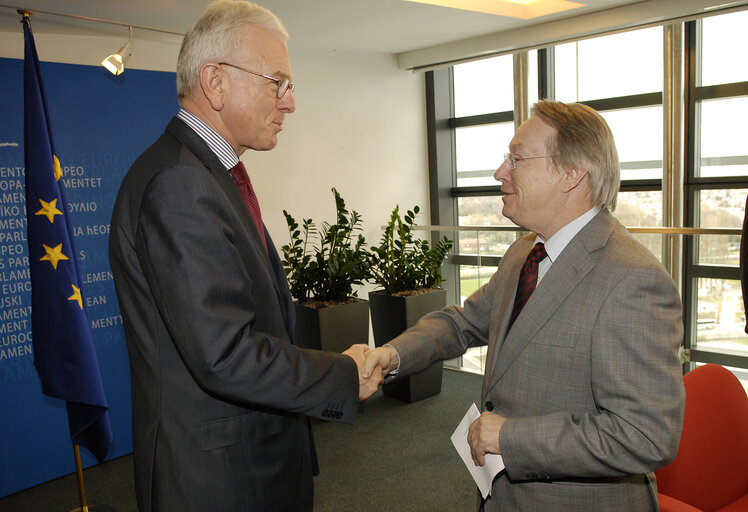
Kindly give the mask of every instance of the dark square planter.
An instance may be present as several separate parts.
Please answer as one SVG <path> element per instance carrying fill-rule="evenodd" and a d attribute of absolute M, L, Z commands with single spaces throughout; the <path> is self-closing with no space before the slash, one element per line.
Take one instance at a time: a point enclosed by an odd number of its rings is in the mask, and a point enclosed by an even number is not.
<path fill-rule="evenodd" d="M 427 313 L 441 309 L 446 305 L 446 290 L 438 290 L 432 292 L 404 297 L 393 296 L 378 292 L 369 292 L 369 305 L 371 313 L 373 332 L 376 346 L 383 345 L 417 323 L 419 319 Z M 441 390 L 443 362 L 439 361 L 424 371 L 404 377 L 400 377 L 383 386 L 383 394 L 410 403 L 438 394 Z"/>
<path fill-rule="evenodd" d="M 348 349 L 351 345 L 359 343 L 368 344 L 369 336 L 369 304 L 367 300 L 360 299 L 355 302 L 317 309 L 300 305 L 296 301 L 294 305 L 296 313 L 296 323 L 294 331 L 295 344 L 300 347 L 341 353 Z M 359 402 L 358 411 L 362 413 L 365 409 L 365 402 Z"/>
<path fill-rule="evenodd" d="M 358 343 L 368 344 L 369 334 L 369 303 L 365 300 L 318 309 L 304 306 L 294 303 L 296 314 L 296 323 L 294 332 L 295 344 L 300 347 L 341 353 L 346 350 L 352 345 Z"/>

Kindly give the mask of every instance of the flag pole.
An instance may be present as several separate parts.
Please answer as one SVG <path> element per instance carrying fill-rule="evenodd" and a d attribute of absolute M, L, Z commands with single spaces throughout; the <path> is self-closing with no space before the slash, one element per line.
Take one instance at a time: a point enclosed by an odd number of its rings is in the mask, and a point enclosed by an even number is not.
<path fill-rule="evenodd" d="M 81 506 L 73 509 L 69 512 L 115 512 L 115 509 L 107 505 L 93 505 L 89 506 L 87 502 L 87 496 L 83 474 L 83 470 L 81 461 L 80 448 L 79 444 L 73 443 L 79 494 Z"/>
<path fill-rule="evenodd" d="M 89 512 L 87 501 L 85 486 L 83 475 L 79 445 L 77 444 L 73 444 L 74 448 L 75 461 L 78 483 L 81 506 L 80 509 L 74 509 L 76 510 L 80 510 L 80 512 Z"/>

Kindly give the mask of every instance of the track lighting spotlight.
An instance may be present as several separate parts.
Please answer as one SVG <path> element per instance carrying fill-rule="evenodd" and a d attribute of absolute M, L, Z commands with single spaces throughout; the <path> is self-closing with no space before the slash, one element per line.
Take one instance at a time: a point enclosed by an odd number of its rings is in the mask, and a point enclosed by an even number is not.
<path fill-rule="evenodd" d="M 131 55 L 132 30 L 132 26 L 129 26 L 129 37 L 127 43 L 117 52 L 105 58 L 101 63 L 106 69 L 116 76 L 121 74 L 124 70 L 126 60 Z"/>

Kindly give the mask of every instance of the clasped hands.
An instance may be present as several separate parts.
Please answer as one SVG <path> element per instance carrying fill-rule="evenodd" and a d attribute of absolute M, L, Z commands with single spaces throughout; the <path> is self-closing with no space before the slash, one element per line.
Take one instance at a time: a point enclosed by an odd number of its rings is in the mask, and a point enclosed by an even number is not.
<path fill-rule="evenodd" d="M 366 344 L 354 345 L 343 353 L 355 360 L 359 371 L 359 401 L 365 400 L 375 393 L 387 375 L 399 367 L 399 357 L 397 353 L 392 347 L 386 346 L 379 347 L 372 350 Z M 484 466 L 486 453 L 500 454 L 499 437 L 500 430 L 506 418 L 491 412 L 483 412 L 469 427 L 467 439 L 470 446 L 472 459 L 477 466 Z"/>
<path fill-rule="evenodd" d="M 391 347 L 379 347 L 373 350 L 364 344 L 357 344 L 352 346 L 343 353 L 354 359 L 358 370 L 359 380 L 359 401 L 363 401 L 367 399 L 375 393 L 383 382 L 385 377 L 398 366 L 399 360 L 396 352 Z"/>

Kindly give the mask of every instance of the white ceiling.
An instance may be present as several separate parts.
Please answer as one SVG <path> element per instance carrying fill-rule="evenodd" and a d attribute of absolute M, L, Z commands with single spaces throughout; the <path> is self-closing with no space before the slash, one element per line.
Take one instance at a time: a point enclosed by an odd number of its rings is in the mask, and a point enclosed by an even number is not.
<path fill-rule="evenodd" d="M 523 20 L 408 2 L 401 0 L 259 0 L 261 4 L 269 8 L 281 18 L 291 34 L 291 44 L 355 51 L 396 54 L 483 35 L 627 4 L 640 3 L 636 0 L 577 0 L 587 5 L 573 10 L 532 20 Z M 163 29 L 183 33 L 208 4 L 210 0 L 18 0 L 0 4 L 0 32 L 21 31 L 16 7 L 37 11 L 31 17 L 34 34 L 51 33 L 75 33 L 79 34 L 127 36 L 127 28 L 45 14 L 41 10 L 91 17 Z M 135 36 L 151 39 L 168 36 L 136 29 Z"/>

